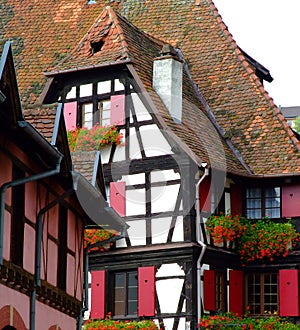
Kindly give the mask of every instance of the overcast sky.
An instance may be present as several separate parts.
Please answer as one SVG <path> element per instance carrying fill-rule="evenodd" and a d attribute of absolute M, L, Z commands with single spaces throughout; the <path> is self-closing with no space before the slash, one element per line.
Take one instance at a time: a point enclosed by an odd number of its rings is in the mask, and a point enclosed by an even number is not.
<path fill-rule="evenodd" d="M 300 106 L 300 85 L 298 81 L 300 78 L 300 40 L 299 36 L 300 28 L 299 18 L 300 12 L 300 0 L 213 0 L 219 12 L 233 37 L 239 46 L 247 53 L 257 61 L 270 70 L 271 76 L 275 79 L 270 83 L 264 82 L 265 88 L 273 99 L 277 106 Z"/>

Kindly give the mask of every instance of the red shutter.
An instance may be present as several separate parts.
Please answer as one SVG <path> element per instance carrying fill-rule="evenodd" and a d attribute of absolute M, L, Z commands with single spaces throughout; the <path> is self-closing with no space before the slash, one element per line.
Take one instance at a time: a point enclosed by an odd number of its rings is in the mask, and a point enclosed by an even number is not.
<path fill-rule="evenodd" d="M 111 125 L 123 125 L 125 122 L 125 95 L 115 95 L 111 96 L 111 108 L 110 121 Z"/>
<path fill-rule="evenodd" d="M 299 316 L 299 308 L 298 285 L 298 270 L 279 270 L 279 292 L 280 304 L 279 302 L 280 308 L 280 316 L 286 317 L 293 316 Z"/>
<path fill-rule="evenodd" d="M 241 315 L 243 314 L 243 273 L 242 271 L 234 270 L 230 270 L 229 273 L 229 311 Z"/>
<path fill-rule="evenodd" d="M 215 271 L 211 270 L 204 270 L 204 309 L 208 311 L 211 311 L 216 309 L 216 290 L 215 275 Z"/>
<path fill-rule="evenodd" d="M 155 316 L 155 266 L 150 266 L 148 267 L 140 267 L 138 270 L 138 317 L 151 316 L 149 317 Z"/>
<path fill-rule="evenodd" d="M 282 189 L 282 217 L 287 217 L 285 218 L 300 216 L 300 186 L 298 185 L 290 185 L 288 186 L 283 186 Z"/>
<path fill-rule="evenodd" d="M 77 102 L 75 101 L 75 102 L 64 103 L 64 115 L 66 127 L 67 130 L 72 130 L 76 129 L 77 119 Z"/>
<path fill-rule="evenodd" d="M 117 211 L 121 217 L 126 215 L 126 201 L 125 194 L 126 183 L 122 181 L 123 182 L 111 182 L 110 185 L 110 203 L 111 207 L 115 209 L 116 213 Z"/>
<path fill-rule="evenodd" d="M 242 190 L 240 186 L 235 184 L 231 185 L 231 213 L 234 214 L 242 214 Z"/>
<path fill-rule="evenodd" d="M 200 210 L 206 212 L 211 212 L 211 197 L 210 182 L 210 178 L 206 177 L 203 181 L 200 186 Z"/>
<path fill-rule="evenodd" d="M 99 319 L 99 318 L 103 319 L 105 316 L 105 273 L 104 269 L 99 271 L 93 271 L 91 274 L 91 281 L 92 279 L 91 286 L 91 318 L 95 319 Z"/>

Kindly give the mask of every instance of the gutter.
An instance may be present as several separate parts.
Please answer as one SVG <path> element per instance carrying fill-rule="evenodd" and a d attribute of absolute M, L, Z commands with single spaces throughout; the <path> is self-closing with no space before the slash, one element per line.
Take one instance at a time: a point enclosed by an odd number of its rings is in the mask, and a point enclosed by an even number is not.
<path fill-rule="evenodd" d="M 201 263 L 205 253 L 207 246 L 202 242 L 200 232 L 201 232 L 200 209 L 200 186 L 203 181 L 209 174 L 209 169 L 205 167 L 204 169 L 204 173 L 198 181 L 196 185 L 196 199 L 195 203 L 196 213 L 196 239 L 198 243 L 202 248 L 201 252 L 198 259 L 197 260 L 197 318 L 198 322 L 201 317 Z"/>

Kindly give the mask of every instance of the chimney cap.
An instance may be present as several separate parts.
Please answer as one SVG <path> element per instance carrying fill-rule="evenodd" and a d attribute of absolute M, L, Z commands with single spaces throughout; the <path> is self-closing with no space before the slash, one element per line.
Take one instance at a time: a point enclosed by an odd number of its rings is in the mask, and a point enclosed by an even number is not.
<path fill-rule="evenodd" d="M 171 55 L 172 56 L 177 56 L 177 53 L 173 46 L 172 46 L 169 44 L 164 44 L 160 52 L 160 55 L 163 56 Z"/>

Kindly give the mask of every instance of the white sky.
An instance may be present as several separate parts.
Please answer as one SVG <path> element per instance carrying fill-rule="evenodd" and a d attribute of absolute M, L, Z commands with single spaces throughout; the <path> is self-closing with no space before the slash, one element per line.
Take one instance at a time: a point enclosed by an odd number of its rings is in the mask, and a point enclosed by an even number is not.
<path fill-rule="evenodd" d="M 270 83 L 264 82 L 265 88 L 273 99 L 277 106 L 300 106 L 300 96 L 298 80 L 300 76 L 300 41 L 299 37 L 300 29 L 300 0 L 213 0 L 213 1 L 234 39 L 242 49 L 257 61 L 269 70 L 274 80 Z"/>

